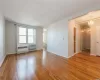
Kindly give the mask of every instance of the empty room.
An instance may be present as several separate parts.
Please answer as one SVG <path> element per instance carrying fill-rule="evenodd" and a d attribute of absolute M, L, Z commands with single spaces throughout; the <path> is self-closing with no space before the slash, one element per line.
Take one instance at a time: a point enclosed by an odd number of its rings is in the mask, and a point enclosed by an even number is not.
<path fill-rule="evenodd" d="M 0 80 L 100 80 L 100 28 L 100 1 L 98 0 L 0 0 Z"/>

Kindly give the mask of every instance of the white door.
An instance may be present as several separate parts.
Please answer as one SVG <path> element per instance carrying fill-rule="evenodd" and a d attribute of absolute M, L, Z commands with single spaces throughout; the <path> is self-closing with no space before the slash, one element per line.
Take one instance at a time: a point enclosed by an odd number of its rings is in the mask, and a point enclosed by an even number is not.
<path fill-rule="evenodd" d="M 96 47 L 97 50 L 96 55 L 100 56 L 100 26 L 96 26 L 96 45 L 97 49 Z"/>

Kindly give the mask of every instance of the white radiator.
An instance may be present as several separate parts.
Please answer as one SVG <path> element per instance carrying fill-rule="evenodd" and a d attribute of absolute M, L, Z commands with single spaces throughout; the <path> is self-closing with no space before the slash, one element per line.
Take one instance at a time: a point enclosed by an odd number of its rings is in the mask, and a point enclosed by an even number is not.
<path fill-rule="evenodd" d="M 28 45 L 26 44 L 20 44 L 22 45 L 18 45 L 17 48 L 17 53 L 25 53 L 29 51 L 28 49 Z"/>
<path fill-rule="evenodd" d="M 36 50 L 36 45 L 34 44 L 30 44 L 28 47 L 29 52 L 30 51 L 32 51 Z"/>
<path fill-rule="evenodd" d="M 34 44 L 28 44 L 30 45 L 26 44 L 20 44 L 22 45 L 18 45 L 17 48 L 17 53 L 27 53 L 27 52 L 36 50 L 36 45 Z"/>

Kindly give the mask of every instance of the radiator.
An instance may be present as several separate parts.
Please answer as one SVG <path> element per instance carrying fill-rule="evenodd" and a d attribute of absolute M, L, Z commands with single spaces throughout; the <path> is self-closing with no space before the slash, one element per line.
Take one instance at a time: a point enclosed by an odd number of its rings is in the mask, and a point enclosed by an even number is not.
<path fill-rule="evenodd" d="M 20 44 L 22 45 L 18 45 L 17 48 L 17 53 L 27 53 L 27 52 L 36 50 L 36 45 L 34 44 Z"/>
<path fill-rule="evenodd" d="M 28 45 L 26 44 L 20 44 L 22 45 L 18 45 L 17 48 L 17 53 L 25 53 L 29 51 L 28 49 Z"/>
<path fill-rule="evenodd" d="M 31 51 L 32 51 L 36 50 L 36 45 L 34 44 L 32 44 L 28 46 L 28 50 Z"/>

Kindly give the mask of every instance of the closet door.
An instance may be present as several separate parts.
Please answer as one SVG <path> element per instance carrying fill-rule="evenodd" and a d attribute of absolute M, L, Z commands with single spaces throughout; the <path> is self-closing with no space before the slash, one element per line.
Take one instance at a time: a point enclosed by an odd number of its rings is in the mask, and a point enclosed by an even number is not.
<path fill-rule="evenodd" d="M 96 55 L 99 56 L 100 56 L 100 26 L 96 26 L 96 52 L 97 50 Z"/>

